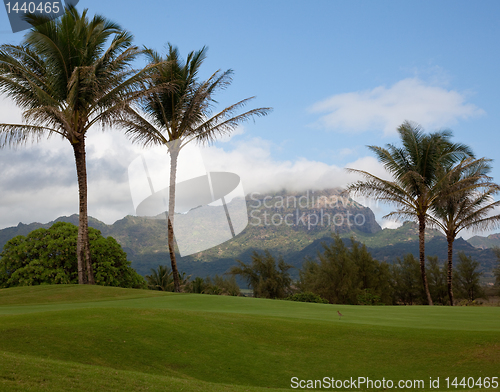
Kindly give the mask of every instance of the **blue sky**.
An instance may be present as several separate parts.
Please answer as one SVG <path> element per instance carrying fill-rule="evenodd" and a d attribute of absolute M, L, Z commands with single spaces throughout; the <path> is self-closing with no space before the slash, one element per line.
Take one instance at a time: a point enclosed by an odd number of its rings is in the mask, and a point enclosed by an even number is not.
<path fill-rule="evenodd" d="M 244 125 L 233 137 L 204 150 L 206 166 L 218 170 L 230 170 L 240 174 L 246 191 L 271 191 L 273 187 L 317 188 L 344 185 L 350 180 L 341 168 L 348 166 L 381 171 L 365 146 L 398 142 L 396 127 L 406 119 L 422 124 L 427 131 L 450 128 L 456 141 L 469 144 L 477 155 L 495 159 L 493 173 L 496 182 L 500 180 L 500 165 L 498 147 L 500 127 L 500 79 L 499 75 L 500 3 L 496 1 L 330 1 L 310 0 L 148 2 L 79 0 L 78 9 L 88 8 L 90 14 L 100 13 L 134 33 L 136 43 L 162 51 L 167 42 L 177 45 L 184 55 L 205 45 L 210 48 L 200 77 L 207 77 L 217 69 L 234 69 L 234 80 L 230 88 L 217 96 L 221 106 L 255 95 L 254 107 L 272 106 L 273 114 Z M 48 221 L 77 211 L 76 179 L 69 144 L 53 140 L 17 151 L 0 150 L 0 189 L 0 227 L 12 226 L 19 222 Z M 105 134 L 96 131 L 89 135 L 89 191 L 95 190 L 89 201 L 89 214 L 108 223 L 134 212 L 126 184 L 126 166 L 134 156 L 118 131 Z M 19 44 L 24 33 L 10 33 L 6 11 L 0 11 L 0 42 Z M 0 122 L 12 122 L 16 117 L 15 109 L 5 100 L 0 103 Z M 33 171 L 28 163 L 35 160 L 40 164 Z M 376 210 L 378 218 L 384 210 Z"/>

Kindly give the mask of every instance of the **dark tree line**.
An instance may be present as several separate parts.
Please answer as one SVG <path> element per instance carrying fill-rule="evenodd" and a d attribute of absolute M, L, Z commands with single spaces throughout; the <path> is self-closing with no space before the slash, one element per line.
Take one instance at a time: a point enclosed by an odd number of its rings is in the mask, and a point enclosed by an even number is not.
<path fill-rule="evenodd" d="M 282 258 L 275 259 L 267 249 L 264 254 L 260 254 L 254 251 L 251 257 L 253 261 L 248 265 L 237 259 L 238 266 L 231 267 L 229 273 L 234 276 L 238 275 L 242 276 L 253 290 L 253 296 L 263 298 L 285 298 L 292 293 L 291 285 L 292 281 L 289 271 L 293 267 L 285 263 Z"/>
<path fill-rule="evenodd" d="M 318 254 L 318 261 L 310 259 L 305 261 L 299 274 L 298 288 L 302 291 L 308 291 L 319 295 L 332 303 L 357 304 L 363 297 L 366 302 L 367 295 L 371 294 L 376 302 L 391 303 L 390 290 L 390 269 L 388 263 L 375 261 L 364 246 L 351 239 L 351 246 L 347 247 L 340 237 L 336 236 L 332 245 L 324 245 L 324 252 Z"/>
<path fill-rule="evenodd" d="M 317 259 L 306 259 L 299 272 L 299 280 L 293 283 L 288 270 L 293 267 L 285 263 L 282 258 L 277 259 L 267 251 L 262 254 L 254 252 L 251 263 L 247 265 L 238 260 L 239 266 L 230 269 L 231 275 L 239 275 L 246 279 L 256 297 L 266 298 L 289 299 L 307 302 L 323 302 L 345 304 L 375 305 L 379 304 L 396 305 L 417 305 L 426 304 L 428 299 L 422 283 L 422 276 L 419 262 L 411 253 L 396 259 L 393 264 L 378 261 L 373 258 L 365 246 L 352 239 L 348 246 L 339 236 L 335 236 L 332 244 L 324 246 L 323 251 L 318 253 Z M 479 263 L 470 257 L 460 252 L 455 277 L 456 298 L 471 301 L 485 296 L 484 290 L 480 283 Z M 434 303 L 449 306 L 448 285 L 448 266 L 447 261 L 440 262 L 437 256 L 428 256 L 426 270 L 429 291 Z M 500 266 L 496 276 L 500 281 Z"/>

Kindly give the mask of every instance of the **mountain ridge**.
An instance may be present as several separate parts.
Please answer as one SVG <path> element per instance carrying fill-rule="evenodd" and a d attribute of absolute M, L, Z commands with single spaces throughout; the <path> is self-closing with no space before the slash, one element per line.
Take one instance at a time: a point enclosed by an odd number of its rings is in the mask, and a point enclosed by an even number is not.
<path fill-rule="evenodd" d="M 233 239 L 216 246 L 185 257 L 179 257 L 179 268 L 190 274 L 203 276 L 224 273 L 238 258 L 244 262 L 250 262 L 252 252 L 266 249 L 276 256 L 281 256 L 292 265 L 299 267 L 306 256 L 313 257 L 322 249 L 322 243 L 330 243 L 332 233 L 364 243 L 377 260 L 391 262 L 407 253 L 412 253 L 418 257 L 418 228 L 416 223 L 406 222 L 397 229 L 382 229 L 376 221 L 372 211 L 351 199 L 344 197 L 338 189 L 327 189 L 319 191 L 291 192 L 282 191 L 266 194 L 251 194 L 246 197 L 249 225 Z M 113 236 L 127 253 L 133 267 L 143 275 L 150 273 L 150 268 L 155 268 L 160 264 L 169 264 L 167 241 L 167 228 L 165 219 L 153 219 L 128 215 L 109 225 L 89 216 L 89 226 L 96 228 L 105 236 Z M 63 216 L 44 224 L 35 222 L 28 224 L 20 223 L 16 226 L 0 230 L 0 250 L 9 239 L 19 235 L 26 235 L 33 230 L 41 227 L 48 228 L 55 222 L 62 221 L 78 224 L 78 214 Z M 491 269 L 495 259 L 493 252 L 489 249 L 475 247 L 470 243 L 460 238 L 455 241 L 455 259 L 460 250 L 480 260 L 484 273 Z M 444 235 L 437 230 L 426 229 L 426 255 L 437 255 L 442 260 L 446 260 L 446 243 Z M 495 240 L 498 235 L 475 238 Z M 330 225 L 323 224 L 328 217 Z M 293 218 L 286 220 L 292 214 Z"/>

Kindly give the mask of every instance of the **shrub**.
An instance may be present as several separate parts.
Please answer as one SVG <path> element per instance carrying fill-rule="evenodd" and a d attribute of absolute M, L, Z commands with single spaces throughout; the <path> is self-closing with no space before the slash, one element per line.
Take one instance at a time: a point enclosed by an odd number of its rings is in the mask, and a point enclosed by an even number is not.
<path fill-rule="evenodd" d="M 362 293 L 357 296 L 358 304 L 363 305 L 377 305 L 381 304 L 381 300 L 380 296 L 373 294 L 370 289 L 364 289 Z"/>
<path fill-rule="evenodd" d="M 248 265 L 238 260 L 236 260 L 239 265 L 231 268 L 229 272 L 233 276 L 238 275 L 247 280 L 248 284 L 252 288 L 254 297 L 275 299 L 276 298 L 281 299 L 287 297 L 291 291 L 291 286 L 292 280 L 288 270 L 294 266 L 286 264 L 280 256 L 277 260 L 267 249 L 262 255 L 254 251 L 251 257 L 253 262 Z"/>
<path fill-rule="evenodd" d="M 46 284 L 78 284 L 78 277 L 76 247 L 78 231 L 78 227 L 70 223 L 62 222 L 57 222 L 48 229 L 38 229 L 33 231 L 26 236 L 17 236 L 6 243 L 0 257 L 0 287 L 28 286 Z M 99 230 L 89 227 L 90 250 L 95 280 L 96 284 L 100 285 L 133 288 L 145 288 L 145 280 L 131 267 L 126 254 L 113 237 L 104 238 Z"/>
<path fill-rule="evenodd" d="M 310 292 L 305 292 L 301 293 L 297 293 L 293 295 L 291 295 L 285 298 L 285 300 L 287 300 L 301 302 L 319 303 L 328 304 L 329 302 L 325 299 L 320 296 Z"/>
<path fill-rule="evenodd" d="M 472 257 L 465 255 L 462 251 L 459 254 L 459 261 L 456 267 L 456 279 L 457 297 L 471 301 L 473 301 L 478 298 L 484 298 L 485 293 L 480 283 L 480 278 L 482 273 L 478 271 L 480 263 L 472 259 Z"/>
<path fill-rule="evenodd" d="M 323 243 L 323 252 L 319 252 L 316 260 L 310 258 L 305 260 L 299 273 L 298 286 L 301 292 L 311 292 L 327 299 L 329 303 L 348 304 L 357 304 L 359 295 L 366 289 L 370 289 L 372 293 L 380 298 L 380 302 L 392 303 L 392 289 L 390 283 L 390 271 L 387 263 L 381 263 L 372 258 L 365 245 L 361 245 L 352 238 L 349 248 L 338 235 L 333 235 L 334 241 L 328 245 Z"/>
<path fill-rule="evenodd" d="M 147 287 L 152 290 L 175 292 L 173 273 L 170 267 L 165 265 L 159 265 L 157 269 L 151 269 L 151 275 L 146 275 L 145 278 L 147 283 Z M 181 289 L 185 288 L 191 275 L 187 276 L 185 272 L 180 272 L 179 277 Z"/>
<path fill-rule="evenodd" d="M 238 285 L 234 276 L 227 278 L 220 276 L 216 274 L 213 278 L 208 277 L 204 279 L 200 277 L 197 277 L 192 281 L 187 284 L 184 291 L 192 293 L 199 293 L 204 294 L 217 295 L 240 296 L 241 294 L 240 289 Z"/>

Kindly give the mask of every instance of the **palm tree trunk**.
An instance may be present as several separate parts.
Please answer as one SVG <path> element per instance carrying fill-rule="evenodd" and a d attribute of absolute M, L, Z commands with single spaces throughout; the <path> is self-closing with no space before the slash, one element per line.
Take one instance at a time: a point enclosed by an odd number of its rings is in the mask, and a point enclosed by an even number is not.
<path fill-rule="evenodd" d="M 421 274 L 425 292 L 428 300 L 428 304 L 432 306 L 433 304 L 432 298 L 429 290 L 425 267 L 425 216 L 421 217 L 419 215 L 419 254 Z"/>
<path fill-rule="evenodd" d="M 78 280 L 80 284 L 95 284 L 90 253 L 90 247 L 88 231 L 87 198 L 87 185 L 86 164 L 85 143 L 84 136 L 83 134 L 78 142 L 72 144 L 74 152 L 77 174 L 79 193 L 79 223 L 77 245 Z"/>
<path fill-rule="evenodd" d="M 447 279 L 448 293 L 450 301 L 450 306 L 453 306 L 454 302 L 453 298 L 452 283 L 452 279 L 453 257 L 453 253 L 452 255 L 454 238 L 448 236 L 447 240 L 448 242 L 448 264 Z"/>
<path fill-rule="evenodd" d="M 175 191 L 176 173 L 179 150 L 176 146 L 172 146 L 169 150 L 171 159 L 170 160 L 170 174 L 169 197 L 169 202 L 167 223 L 168 227 L 168 244 L 174 283 L 174 292 L 180 292 L 180 283 L 179 274 L 176 261 L 174 242 L 174 232 L 173 227 L 174 221 L 175 199 Z"/>

